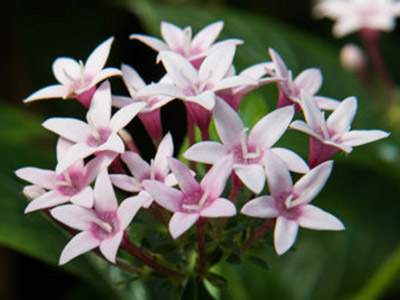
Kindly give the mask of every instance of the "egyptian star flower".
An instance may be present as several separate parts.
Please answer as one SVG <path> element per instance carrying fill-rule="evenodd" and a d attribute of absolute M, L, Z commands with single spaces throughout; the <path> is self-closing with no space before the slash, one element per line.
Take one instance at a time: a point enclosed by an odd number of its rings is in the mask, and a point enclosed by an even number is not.
<path fill-rule="evenodd" d="M 174 213 L 169 223 L 169 229 L 171 236 L 175 239 L 185 232 L 201 218 L 229 217 L 236 214 L 236 208 L 234 204 L 227 199 L 220 197 L 225 187 L 227 180 L 231 173 L 233 160 L 231 156 L 227 156 L 214 165 L 207 173 L 199 183 L 195 180 L 190 170 L 181 162 L 173 158 L 169 158 L 168 162 L 181 190 L 176 189 L 157 181 L 144 181 L 143 184 L 148 191 L 159 205 Z"/>
<path fill-rule="evenodd" d="M 118 153 L 122 153 L 126 150 L 124 144 L 117 132 L 127 125 L 145 105 L 144 103 L 134 103 L 120 109 L 111 118 L 111 95 L 110 84 L 106 80 L 97 90 L 93 97 L 92 103 L 86 115 L 87 123 L 73 118 L 51 118 L 47 120 L 42 124 L 45 128 L 74 143 L 66 152 L 58 163 L 56 169 L 57 175 L 63 172 L 70 166 L 77 161 L 85 158 L 93 154 L 103 151 L 112 151 Z"/>
<path fill-rule="evenodd" d="M 206 56 L 211 52 L 216 49 L 227 44 L 231 44 L 238 45 L 243 43 L 242 40 L 236 39 L 229 39 L 214 44 L 223 27 L 223 21 L 218 21 L 205 27 L 192 38 L 192 28 L 189 26 L 182 29 L 172 23 L 166 22 L 161 22 L 161 33 L 164 41 L 154 37 L 140 34 L 132 34 L 129 39 L 136 39 L 142 42 L 158 52 L 169 50 L 180 54 L 187 58 L 195 67 L 199 66 L 204 58 Z"/>
<path fill-rule="evenodd" d="M 293 80 L 293 76 L 292 71 L 288 70 L 286 65 L 282 58 L 274 49 L 270 48 L 269 51 L 272 61 L 270 72 L 271 76 L 276 77 L 281 80 L 278 81 L 279 93 L 279 98 L 278 107 L 296 104 L 296 111 L 299 107 L 301 90 L 306 90 L 313 98 L 321 109 L 332 110 L 338 106 L 339 102 L 331 98 L 315 95 L 321 87 L 323 78 L 320 70 L 316 68 L 310 68 L 303 71 Z"/>
<path fill-rule="evenodd" d="M 95 179 L 102 169 L 106 168 L 112 161 L 116 155 L 110 152 L 106 152 L 93 159 L 85 165 L 83 160 L 79 160 L 69 167 L 63 173 L 59 174 L 52 170 L 41 169 L 34 167 L 27 167 L 18 169 L 15 173 L 18 177 L 35 185 L 47 191 L 34 198 L 25 209 L 25 213 L 56 206 L 67 202 L 71 202 L 77 205 L 91 208 L 93 204 L 93 190 L 90 185 Z M 62 156 L 71 145 L 60 137 L 57 147 L 58 160 Z"/>
<path fill-rule="evenodd" d="M 307 93 L 302 92 L 302 107 L 305 117 L 306 122 L 298 120 L 294 121 L 289 127 L 303 132 L 311 136 L 310 149 L 309 165 L 314 166 L 323 161 L 330 159 L 337 151 L 341 150 L 349 154 L 353 149 L 353 147 L 365 144 L 388 137 L 390 133 L 380 130 L 351 130 L 351 124 L 355 116 L 357 109 L 357 99 L 354 97 L 349 97 L 343 100 L 340 104 L 330 115 L 326 121 L 325 116 L 312 99 Z"/>
<path fill-rule="evenodd" d="M 52 67 L 54 75 L 60 84 L 52 85 L 41 89 L 34 93 L 24 100 L 25 103 L 43 99 L 56 98 L 68 99 L 69 98 L 75 98 L 83 104 L 87 108 L 90 106 L 90 102 L 96 89 L 96 84 L 110 77 L 121 75 L 121 71 L 115 68 L 107 68 L 103 69 L 109 54 L 113 38 L 110 38 L 101 44 L 93 51 L 84 64 L 81 60 L 77 61 L 71 58 L 65 57 L 61 57 L 55 60 Z"/>
<path fill-rule="evenodd" d="M 314 9 L 315 15 L 318 17 L 326 17 L 337 21 L 336 22 L 333 28 L 333 35 L 337 37 L 342 37 L 353 32 L 363 29 L 369 29 L 381 31 L 390 31 L 394 29 L 395 25 L 395 19 L 400 13 L 400 2 L 392 0 L 326 0 L 318 2 Z"/>
<path fill-rule="evenodd" d="M 283 162 L 271 152 L 266 157 L 267 162 L 266 167 L 266 173 L 270 195 L 256 198 L 245 204 L 240 212 L 245 215 L 260 218 L 276 218 L 274 233 L 274 243 L 275 249 L 278 255 L 282 255 L 291 248 L 297 238 L 298 226 L 316 230 L 343 230 L 344 226 L 341 221 L 334 216 L 313 205 L 309 204 L 318 194 L 325 184 L 332 170 L 333 162 L 328 161 L 313 169 L 303 176 L 293 185 L 289 171 Z"/>
<path fill-rule="evenodd" d="M 246 186 L 255 193 L 260 193 L 265 185 L 264 157 L 268 151 L 272 151 L 281 157 L 288 165 L 291 170 L 301 173 L 306 173 L 309 169 L 303 159 L 293 152 L 284 148 L 270 148 L 277 142 L 287 129 L 294 115 L 294 110 L 293 106 L 287 106 L 276 110 L 263 117 L 253 128 L 247 136 L 248 129 L 244 125 L 238 114 L 224 101 L 218 100 L 213 111 L 214 121 L 216 129 L 222 143 L 210 141 L 201 142 L 197 143 L 191 147 L 184 153 L 184 158 L 208 164 L 215 164 L 225 156 L 232 154 L 234 159 L 233 169 L 235 173 Z"/>
<path fill-rule="evenodd" d="M 126 199 L 119 205 L 106 170 L 103 170 L 98 176 L 95 183 L 94 192 L 94 207 L 90 209 L 71 204 L 56 207 L 50 211 L 53 218 L 62 223 L 72 228 L 81 232 L 75 235 L 62 251 L 59 262 L 60 265 L 64 264 L 76 257 L 95 248 L 99 247 L 102 254 L 110 262 L 115 263 L 116 259 L 116 255 L 122 240 L 124 232 L 138 211 L 146 200 L 140 196 L 130 197 Z"/>
<path fill-rule="evenodd" d="M 152 204 L 153 199 L 149 193 L 145 189 L 143 185 L 143 180 L 157 180 L 169 186 L 172 186 L 177 184 L 174 174 L 170 173 L 170 170 L 167 159 L 173 155 L 173 143 L 171 134 L 169 132 L 161 142 L 156 153 L 155 158 L 150 161 L 150 164 L 141 158 L 137 153 L 129 151 L 122 154 L 121 157 L 124 163 L 128 166 L 129 170 L 134 177 L 123 174 L 111 174 L 110 179 L 115 186 L 125 191 L 135 193 L 139 193 L 148 199 L 144 207 L 148 207 Z"/>

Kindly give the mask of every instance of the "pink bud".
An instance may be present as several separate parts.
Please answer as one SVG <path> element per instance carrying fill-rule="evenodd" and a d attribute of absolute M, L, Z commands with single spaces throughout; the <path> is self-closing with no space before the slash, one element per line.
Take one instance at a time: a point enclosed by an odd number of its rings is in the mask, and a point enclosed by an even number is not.
<path fill-rule="evenodd" d="M 42 188 L 38 186 L 34 185 L 30 185 L 25 187 L 24 186 L 23 193 L 24 195 L 28 201 L 32 201 L 45 193 L 47 192 Z"/>
<path fill-rule="evenodd" d="M 346 69 L 352 72 L 357 72 L 363 69 L 366 65 L 366 56 L 364 52 L 360 47 L 355 44 L 347 44 L 341 48 L 340 56 L 341 62 L 345 69 Z"/>

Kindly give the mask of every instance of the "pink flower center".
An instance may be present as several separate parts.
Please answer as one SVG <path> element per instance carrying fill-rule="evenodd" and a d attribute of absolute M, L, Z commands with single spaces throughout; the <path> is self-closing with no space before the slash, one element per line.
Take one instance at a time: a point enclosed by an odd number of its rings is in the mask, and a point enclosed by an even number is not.
<path fill-rule="evenodd" d="M 119 232 L 119 222 L 116 216 L 115 212 L 108 212 L 104 213 L 97 213 L 96 219 L 92 221 L 92 225 L 91 230 L 94 235 L 98 238 L 102 240 L 109 238 L 113 236 L 118 232 Z"/>
<path fill-rule="evenodd" d="M 108 139 L 112 132 L 109 128 L 99 128 L 101 129 L 94 130 L 92 133 L 92 135 L 88 137 L 87 142 L 88 146 L 91 147 L 98 147 L 105 143 Z"/>
<path fill-rule="evenodd" d="M 298 218 L 299 214 L 299 207 L 303 204 L 301 203 L 296 203 L 296 197 L 292 194 L 283 194 L 275 198 L 275 204 L 276 208 L 279 212 L 280 215 L 290 220 L 295 220 Z"/>
<path fill-rule="evenodd" d="M 211 200 L 209 196 L 209 191 L 208 189 L 204 191 L 201 187 L 200 189 L 194 192 L 189 194 L 185 194 L 183 198 L 181 203 L 182 211 L 187 212 L 194 212 L 199 211 L 205 207 L 205 206 L 211 202 Z"/>
<path fill-rule="evenodd" d="M 84 188 L 86 184 L 86 180 L 85 176 L 82 172 L 74 171 L 68 171 L 68 170 L 56 177 L 57 190 L 66 196 L 72 196 L 78 193 Z"/>
<path fill-rule="evenodd" d="M 251 144 L 248 142 L 248 138 L 246 133 L 248 130 L 248 128 L 244 128 L 242 132 L 241 137 L 241 144 L 234 147 L 231 152 L 233 153 L 234 157 L 234 162 L 240 164 L 256 164 L 260 162 L 263 156 L 263 150 L 258 147 L 255 145 Z"/>

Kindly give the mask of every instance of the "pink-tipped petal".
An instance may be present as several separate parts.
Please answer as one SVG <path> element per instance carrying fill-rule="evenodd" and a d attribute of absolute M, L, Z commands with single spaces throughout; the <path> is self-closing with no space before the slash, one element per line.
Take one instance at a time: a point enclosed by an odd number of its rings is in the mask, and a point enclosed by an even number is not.
<path fill-rule="evenodd" d="M 24 214 L 39 210 L 44 209 L 50 208 L 64 203 L 68 202 L 69 198 L 69 196 L 62 195 L 60 192 L 56 191 L 50 191 L 46 193 L 45 193 L 31 201 L 25 209 Z"/>
<path fill-rule="evenodd" d="M 230 217 L 236 215 L 236 208 L 234 204 L 230 201 L 224 198 L 217 198 L 208 206 L 199 213 L 203 217 L 211 218 L 222 217 Z"/>
<path fill-rule="evenodd" d="M 227 155 L 228 153 L 224 146 L 219 143 L 210 141 L 206 141 L 204 142 L 200 142 L 195 144 L 188 149 L 183 155 L 183 157 L 189 160 L 209 164 L 214 164 L 221 159 Z"/>
<path fill-rule="evenodd" d="M 200 217 L 198 213 L 193 214 L 189 214 L 178 212 L 176 212 L 172 217 L 170 220 L 169 225 L 169 229 L 171 236 L 175 239 L 177 238 L 190 228 L 193 224 L 194 225 L 199 218 Z"/>
<path fill-rule="evenodd" d="M 165 50 L 169 49 L 168 48 L 167 44 L 165 43 L 161 40 L 160 39 L 145 35 L 141 34 L 133 34 L 128 37 L 132 40 L 138 40 L 143 43 L 150 47 L 156 51 L 159 52 Z"/>
<path fill-rule="evenodd" d="M 271 151 L 280 157 L 285 163 L 290 171 L 297 173 L 301 173 L 302 174 L 308 172 L 310 169 L 306 162 L 297 154 L 294 152 L 285 148 L 276 147 L 269 150 Z"/>
<path fill-rule="evenodd" d="M 110 38 L 103 42 L 98 46 L 96 48 L 90 55 L 86 61 L 85 66 L 85 75 L 94 75 L 99 73 L 103 68 L 104 67 L 109 55 L 111 46 L 113 42 L 114 38 L 110 36 Z"/>
<path fill-rule="evenodd" d="M 236 47 L 234 44 L 228 44 L 223 47 L 218 48 L 209 54 L 202 63 L 199 70 L 199 78 L 201 82 L 206 81 L 216 83 L 220 81 L 226 74 L 229 68 L 232 64 L 233 58 L 235 53 Z"/>
<path fill-rule="evenodd" d="M 237 113 L 224 101 L 216 98 L 216 103 L 213 112 L 215 126 L 217 130 L 219 136 L 224 145 L 229 148 L 236 145 L 241 143 L 241 136 L 244 129 L 244 126 L 241 119 Z"/>
<path fill-rule="evenodd" d="M 357 146 L 362 145 L 388 137 L 389 133 L 386 132 L 381 130 L 354 130 L 344 134 L 341 138 L 341 143 L 346 145 L 353 146 Z"/>
<path fill-rule="evenodd" d="M 180 205 L 183 195 L 180 191 L 176 189 L 157 181 L 146 180 L 142 183 L 148 193 L 154 198 L 157 203 L 166 209 L 170 211 L 175 212 L 180 209 Z"/>
<path fill-rule="evenodd" d="M 217 21 L 205 27 L 195 35 L 191 44 L 192 48 L 195 49 L 199 49 L 201 50 L 209 48 L 214 42 L 217 38 L 221 31 L 223 27 L 223 21 Z"/>
<path fill-rule="evenodd" d="M 294 243 L 296 239 L 298 231 L 298 225 L 295 221 L 289 220 L 283 217 L 277 217 L 276 222 L 274 233 L 274 243 L 275 249 L 278 255 L 282 255 L 290 249 Z"/>
<path fill-rule="evenodd" d="M 71 86 L 72 83 L 80 78 L 81 74 L 81 67 L 75 59 L 65 57 L 61 57 L 56 59 L 53 63 L 52 68 L 54 75 L 59 82 L 65 86 Z"/>
<path fill-rule="evenodd" d="M 235 164 L 233 168 L 236 174 L 240 179 L 245 186 L 255 193 L 258 194 L 263 190 L 265 183 L 266 176 L 265 175 L 264 167 L 259 164 L 243 165 Z"/>
<path fill-rule="evenodd" d="M 139 210 L 149 199 L 148 197 L 141 195 L 136 196 L 130 197 L 124 200 L 120 205 L 117 212 L 117 216 L 119 221 L 120 230 L 124 230 L 128 227 L 131 222 L 133 218 Z"/>
<path fill-rule="evenodd" d="M 249 142 L 257 145 L 261 145 L 264 149 L 268 149 L 278 141 L 280 137 L 284 134 L 293 118 L 294 114 L 294 106 L 287 106 L 275 110 L 271 112 L 264 117 L 254 126 L 249 135 Z"/>
<path fill-rule="evenodd" d="M 100 240 L 94 237 L 90 232 L 84 231 L 74 236 L 68 244 L 66 245 L 61 254 L 59 262 L 59 265 L 62 265 L 68 262 L 74 258 L 82 254 L 90 251 L 100 245 Z"/>
<path fill-rule="evenodd" d="M 89 124 L 91 124 L 96 128 L 107 127 L 110 121 L 111 115 L 111 93 L 110 84 L 107 80 L 98 88 L 94 94 L 86 117 Z"/>
<path fill-rule="evenodd" d="M 263 196 L 254 199 L 248 202 L 242 207 L 241 212 L 242 214 L 253 217 L 262 218 L 274 218 L 278 216 L 279 215 L 279 211 L 278 210 L 275 206 L 275 199 L 271 196 Z"/>
<path fill-rule="evenodd" d="M 110 123 L 110 127 L 115 131 L 117 131 L 123 128 L 130 123 L 133 118 L 146 106 L 146 103 L 142 102 L 136 102 L 138 103 L 133 103 L 118 110 L 113 116 Z"/>
<path fill-rule="evenodd" d="M 342 101 L 338 107 L 332 113 L 327 120 L 327 126 L 332 132 L 339 133 L 343 133 L 348 131 L 353 120 L 357 109 L 357 99 L 354 97 L 349 97 Z"/>
<path fill-rule="evenodd" d="M 315 206 L 311 205 L 305 205 L 300 208 L 300 215 L 297 220 L 297 223 L 302 227 L 317 230 L 344 230 L 345 228 L 342 222 L 337 218 L 331 214 Z"/>
<path fill-rule="evenodd" d="M 111 174 L 110 177 L 112 184 L 122 190 L 134 193 L 140 191 L 141 189 L 139 182 L 132 177 L 126 175 L 120 174 Z"/>
<path fill-rule="evenodd" d="M 313 200 L 315 196 L 319 193 L 325 184 L 329 177 L 331 173 L 333 165 L 333 161 L 328 161 L 321 164 L 314 168 L 297 181 L 293 187 L 293 194 L 299 196 L 298 201 L 304 203 L 308 203 Z"/>
<path fill-rule="evenodd" d="M 59 206 L 50 210 L 51 216 L 60 222 L 74 229 L 83 231 L 87 231 L 91 229 L 92 223 L 96 218 L 95 214 L 93 210 L 81 207 L 73 204 Z"/>
<path fill-rule="evenodd" d="M 183 163 L 176 159 L 171 157 L 172 158 L 168 158 L 169 165 L 176 178 L 181 189 L 184 194 L 190 194 L 199 190 L 200 189 L 200 185 L 195 179 L 192 175 L 190 169 Z"/>
<path fill-rule="evenodd" d="M 112 237 L 102 241 L 100 244 L 100 248 L 99 246 L 101 252 L 107 260 L 114 264 L 116 263 L 116 256 L 123 237 L 123 232 L 119 232 L 113 236 Z"/>
<path fill-rule="evenodd" d="M 265 155 L 265 171 L 269 189 L 270 194 L 273 196 L 278 196 L 291 191 L 293 186 L 291 177 L 287 166 L 283 160 L 279 156 L 269 150 Z"/>
<path fill-rule="evenodd" d="M 87 138 L 91 135 L 90 127 L 84 122 L 76 119 L 70 118 L 51 118 L 42 123 L 42 126 L 64 138 L 77 143 L 80 142 L 86 142 Z"/>
<path fill-rule="evenodd" d="M 69 93 L 70 89 L 69 87 L 63 85 L 57 84 L 58 85 L 53 85 L 45 87 L 41 89 L 40 89 L 25 99 L 24 98 L 24 103 L 28 103 L 34 101 L 44 99 L 59 98 L 63 98 Z"/>
<path fill-rule="evenodd" d="M 233 155 L 227 155 L 216 163 L 207 173 L 203 178 L 200 183 L 204 190 L 208 190 L 210 194 L 215 198 L 219 197 L 222 193 L 225 188 L 227 180 L 231 174 L 233 166 Z"/>
<path fill-rule="evenodd" d="M 89 186 L 88 186 L 85 188 L 77 194 L 71 197 L 70 201 L 74 204 L 87 208 L 91 208 L 93 205 L 93 189 Z"/>
<path fill-rule="evenodd" d="M 294 81 L 294 84 L 298 90 L 305 89 L 310 95 L 314 95 L 321 87 L 322 83 L 322 74 L 320 70 L 321 69 L 311 68 L 305 70 L 298 75 Z"/>
<path fill-rule="evenodd" d="M 100 172 L 96 180 L 94 188 L 94 207 L 96 211 L 101 212 L 115 212 L 118 208 L 118 204 L 107 170 L 102 170 L 104 171 Z"/>
<path fill-rule="evenodd" d="M 17 176 L 22 179 L 33 184 L 41 187 L 45 189 L 55 189 L 56 187 L 55 180 L 56 176 L 55 172 L 51 170 L 47 170 L 34 167 L 24 167 L 26 168 L 22 168 L 15 171 L 16 176 Z"/>

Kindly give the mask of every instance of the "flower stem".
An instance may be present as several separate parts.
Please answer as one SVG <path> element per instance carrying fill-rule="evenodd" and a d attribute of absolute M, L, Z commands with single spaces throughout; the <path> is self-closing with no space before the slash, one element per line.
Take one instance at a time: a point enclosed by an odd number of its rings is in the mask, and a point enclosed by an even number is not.
<path fill-rule="evenodd" d="M 180 273 L 175 270 L 169 268 L 156 262 L 151 256 L 139 247 L 132 243 L 126 233 L 125 232 L 123 240 L 121 244 L 121 248 L 142 262 L 150 267 L 157 272 L 168 277 L 179 277 Z"/>
<path fill-rule="evenodd" d="M 197 221 L 196 225 L 197 233 L 198 244 L 199 256 L 199 265 L 198 270 L 199 274 L 204 274 L 206 266 L 206 257 L 205 236 L 205 228 L 207 220 L 206 218 L 201 218 Z"/>
<path fill-rule="evenodd" d="M 252 235 L 243 243 L 242 248 L 242 252 L 245 253 L 251 245 L 266 234 L 270 229 L 273 225 L 275 221 L 275 219 L 267 219 L 260 227 L 256 229 Z"/>
<path fill-rule="evenodd" d="M 188 109 L 186 110 L 187 126 L 187 134 L 189 142 L 189 147 L 190 147 L 195 144 L 195 133 L 194 122 L 192 117 Z M 196 171 L 196 163 L 192 161 L 189 161 L 190 168 L 194 171 Z"/>

